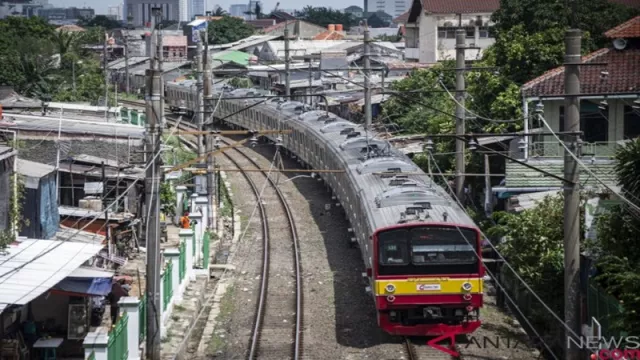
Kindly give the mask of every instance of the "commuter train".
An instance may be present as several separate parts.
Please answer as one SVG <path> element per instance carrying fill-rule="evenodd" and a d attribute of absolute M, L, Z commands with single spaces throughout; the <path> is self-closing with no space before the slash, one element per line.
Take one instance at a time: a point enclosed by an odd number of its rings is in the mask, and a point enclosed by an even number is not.
<path fill-rule="evenodd" d="M 363 126 L 345 120 L 325 111 L 313 110 L 303 103 L 278 99 L 232 99 L 257 95 L 253 89 L 224 89 L 221 96 L 216 92 L 216 118 L 224 118 L 231 127 L 253 130 L 291 130 L 286 134 L 266 136 L 306 167 L 318 170 L 340 169 L 345 172 L 327 172 L 318 174 L 331 189 L 350 222 L 351 245 L 358 245 L 366 267 L 365 277 L 377 312 L 378 325 L 387 333 L 405 336 L 434 336 L 453 333 L 471 333 L 480 326 L 480 309 L 483 305 L 483 283 L 484 269 L 481 257 L 481 234 L 475 223 L 448 193 L 437 184 L 405 155 L 380 138 L 373 132 L 365 132 Z M 191 108 L 192 87 L 178 84 L 167 84 L 167 101 L 172 110 L 178 111 Z"/>

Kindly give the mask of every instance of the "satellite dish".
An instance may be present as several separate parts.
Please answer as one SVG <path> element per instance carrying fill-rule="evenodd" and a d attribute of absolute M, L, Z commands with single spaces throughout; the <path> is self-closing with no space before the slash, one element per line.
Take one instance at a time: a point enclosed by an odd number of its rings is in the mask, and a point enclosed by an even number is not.
<path fill-rule="evenodd" d="M 618 50 L 623 50 L 627 45 L 627 40 L 621 38 L 613 40 L 613 44 L 614 48 Z"/>

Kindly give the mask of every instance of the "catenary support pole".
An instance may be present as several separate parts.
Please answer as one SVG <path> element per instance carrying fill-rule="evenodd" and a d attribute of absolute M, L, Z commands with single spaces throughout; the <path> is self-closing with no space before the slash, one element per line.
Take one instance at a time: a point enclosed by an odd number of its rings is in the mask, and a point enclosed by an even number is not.
<path fill-rule="evenodd" d="M 205 45 L 203 61 L 204 77 L 203 75 L 204 82 L 203 86 L 205 113 L 204 123 L 210 124 L 211 128 L 213 128 L 213 111 L 214 107 L 212 83 L 211 61 L 209 61 L 208 38 L 208 30 L 205 34 Z M 207 195 L 210 206 L 209 210 L 207 212 L 207 223 L 210 229 L 215 229 L 214 218 L 215 218 L 214 213 L 215 193 L 214 188 L 215 181 L 214 177 L 215 157 L 211 152 L 213 152 L 213 147 L 214 137 L 211 135 L 207 135 L 206 140 L 206 144 L 207 152 L 210 154 L 207 159 Z"/>
<path fill-rule="evenodd" d="M 290 81 L 290 44 L 288 24 L 285 23 L 284 35 L 285 55 L 285 96 L 291 96 Z"/>
<path fill-rule="evenodd" d="M 103 49 L 103 69 L 104 73 L 105 91 L 105 121 L 109 120 L 108 119 L 108 104 L 109 106 L 108 98 L 109 86 L 108 63 L 108 52 L 107 48 L 108 44 L 108 34 L 105 30 L 105 37 Z"/>
<path fill-rule="evenodd" d="M 456 105 L 456 135 L 465 135 L 465 111 L 464 107 L 465 101 L 465 82 L 464 78 L 465 58 L 465 53 L 466 43 L 465 45 L 466 31 L 463 29 L 456 29 L 456 101 L 458 102 Z M 464 184 L 465 162 L 465 144 L 464 140 L 458 139 L 456 142 L 456 174 L 455 183 L 456 195 L 460 202 L 464 204 L 465 199 Z"/>
<path fill-rule="evenodd" d="M 149 165 L 146 172 L 145 183 L 145 209 L 143 217 L 146 222 L 146 242 L 147 254 L 146 277 L 147 312 L 146 359 L 151 360 L 160 360 L 161 334 L 162 313 L 160 292 L 161 288 L 160 274 L 161 270 L 160 235 L 160 207 L 159 190 L 162 173 L 160 157 L 154 156 L 160 149 L 160 142 L 162 131 L 162 115 L 164 104 L 160 58 L 151 62 L 151 68 L 146 71 L 147 89 L 147 116 L 148 120 L 146 138 Z M 158 57 L 158 49 L 161 49 L 161 42 L 158 41 L 157 47 L 152 47 L 151 53 L 154 58 Z"/>
<path fill-rule="evenodd" d="M 309 82 L 308 87 L 309 85 L 308 93 L 308 97 L 307 95 L 309 105 L 313 105 L 313 100 L 311 96 L 310 96 L 313 92 L 313 79 L 312 66 L 311 62 L 309 62 L 308 67 L 308 80 Z M 305 104 L 307 101 L 307 99 L 305 99 Z"/>
<path fill-rule="evenodd" d="M 581 334 L 580 315 L 580 214 L 579 177 L 578 165 L 570 152 L 565 150 L 564 159 L 564 178 L 572 182 L 564 185 L 564 265 L 565 269 L 564 278 L 564 312 L 566 325 L 577 334 Z M 580 82 L 579 65 L 581 61 L 581 31 L 577 29 L 567 29 L 565 36 L 565 90 L 566 94 L 565 101 L 565 131 L 574 132 L 580 131 Z M 565 135 L 565 143 L 570 150 L 579 156 L 580 152 L 578 136 L 570 135 Z M 567 346 L 565 360 L 580 360 L 580 349 L 574 346 Z M 566 339 L 573 337 L 567 330 Z"/>
<path fill-rule="evenodd" d="M 199 34 L 198 39 L 196 57 L 197 80 L 196 85 L 197 89 L 196 104 L 196 110 L 195 108 L 198 130 L 203 131 L 204 115 L 203 92 L 203 42 L 201 34 Z M 203 145 L 203 135 L 197 135 L 197 145 L 198 157 L 202 156 L 204 152 Z"/>
<path fill-rule="evenodd" d="M 364 62 L 364 93 L 365 107 L 364 111 L 365 115 L 365 131 L 367 132 L 371 130 L 370 128 L 372 123 L 371 102 L 370 69 L 370 33 L 368 25 L 366 20 L 364 20 L 364 52 L 363 56 Z"/>

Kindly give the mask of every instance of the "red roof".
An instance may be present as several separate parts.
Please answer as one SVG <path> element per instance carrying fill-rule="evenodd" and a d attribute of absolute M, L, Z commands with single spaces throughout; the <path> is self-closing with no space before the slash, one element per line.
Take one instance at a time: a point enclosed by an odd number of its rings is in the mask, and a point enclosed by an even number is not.
<path fill-rule="evenodd" d="M 585 66 L 580 68 L 581 94 L 606 94 L 637 93 L 640 89 L 640 49 L 633 49 L 617 50 L 608 48 L 599 50 L 583 57 L 583 63 L 606 63 L 606 66 Z M 564 65 L 547 72 L 541 76 L 525 84 L 522 88 L 523 94 L 528 97 L 535 96 L 564 95 Z M 603 71 L 609 72 L 605 77 L 602 73 Z"/>
<path fill-rule="evenodd" d="M 262 30 L 266 33 L 271 32 L 275 30 L 277 30 L 281 28 L 285 28 L 285 26 L 290 25 L 294 25 L 296 22 L 296 20 L 287 20 L 265 28 Z M 294 30 L 291 28 L 290 26 L 290 30 Z M 276 20 L 271 20 L 274 21 Z"/>
<path fill-rule="evenodd" d="M 404 23 L 408 21 L 410 10 L 407 11 L 394 19 L 393 20 L 394 23 Z"/>
<path fill-rule="evenodd" d="M 343 40 L 345 37 L 342 33 L 334 31 L 326 31 L 324 32 L 319 34 L 314 37 L 313 40 Z"/>
<path fill-rule="evenodd" d="M 640 15 L 626 22 L 604 33 L 607 38 L 640 38 Z"/>
<path fill-rule="evenodd" d="M 492 13 L 500 8 L 500 0 L 422 0 L 423 10 L 428 13 L 441 14 L 457 14 L 480 13 Z"/>

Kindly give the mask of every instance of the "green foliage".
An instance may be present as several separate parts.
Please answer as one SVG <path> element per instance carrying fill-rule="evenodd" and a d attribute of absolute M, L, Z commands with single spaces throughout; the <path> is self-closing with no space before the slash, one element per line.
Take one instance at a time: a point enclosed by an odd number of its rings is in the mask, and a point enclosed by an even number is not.
<path fill-rule="evenodd" d="M 367 20 L 367 24 L 371 27 L 374 28 L 378 28 L 387 27 L 389 24 L 387 22 L 380 18 L 377 13 L 373 13 Z"/>
<path fill-rule="evenodd" d="M 104 38 L 104 32 L 99 28 L 90 28 L 84 33 L 58 31 L 39 18 L 19 18 L 11 17 L 0 21 L 0 30 L 4 34 L 0 39 L 0 84 L 12 85 L 19 94 L 44 100 L 65 101 L 87 101 L 94 102 L 104 94 L 104 78 L 102 70 L 92 54 L 81 47 L 86 44 L 91 44 Z M 73 80 L 74 66 L 75 70 L 77 91 L 73 92 Z"/>
<path fill-rule="evenodd" d="M 162 182 L 160 188 L 160 196 L 161 206 L 164 212 L 167 217 L 171 217 L 175 216 L 176 212 L 176 203 L 177 199 L 176 194 L 173 188 L 169 182 Z"/>
<path fill-rule="evenodd" d="M 208 29 L 208 39 L 210 44 L 224 44 L 234 42 L 245 38 L 254 34 L 254 28 L 250 25 L 246 23 L 241 19 L 229 16 L 223 16 L 223 18 L 217 21 L 209 22 Z"/>
<path fill-rule="evenodd" d="M 233 78 L 229 80 L 228 84 L 236 88 L 249 88 L 253 87 L 253 84 L 251 80 L 247 78 L 241 77 L 233 77 Z"/>
<path fill-rule="evenodd" d="M 221 7 L 220 6 L 216 6 L 215 10 L 213 11 L 212 16 L 225 16 L 229 15 L 228 12 Z"/>
<path fill-rule="evenodd" d="M 494 237 L 503 237 L 504 241 L 497 248 L 513 268 L 540 298 L 557 314 L 562 314 L 564 305 L 562 293 L 564 266 L 563 225 L 564 221 L 563 206 L 563 196 L 547 196 L 536 207 L 526 210 L 519 214 L 497 212 L 492 215 L 496 225 L 488 230 L 487 235 Z M 516 299 L 535 329 L 546 338 L 561 338 L 563 329 L 548 311 L 525 289 L 508 268 L 503 267 L 502 274 L 506 284 L 513 284 L 507 288 L 514 294 Z"/>
<path fill-rule="evenodd" d="M 19 233 L 23 226 L 29 224 L 28 220 L 24 218 L 22 214 L 24 198 L 26 189 L 24 181 L 24 177 L 18 174 L 13 173 L 10 180 L 11 186 L 11 195 L 9 200 L 11 205 L 9 212 L 9 220 L 10 228 L 2 230 L 0 230 L 0 253 L 4 251 L 8 246 L 16 240 L 16 234 Z M 14 185 L 17 189 L 15 193 L 13 191 Z"/>
<path fill-rule="evenodd" d="M 345 30 L 349 30 L 351 26 L 357 25 L 357 20 L 350 14 L 334 9 L 327 7 L 317 7 L 307 6 L 300 11 L 296 11 L 296 15 L 299 19 L 307 21 L 320 26 L 325 27 L 330 24 L 342 24 Z"/>
<path fill-rule="evenodd" d="M 385 42 L 399 42 L 402 40 L 402 36 L 397 34 L 395 35 L 380 35 L 375 37 L 374 40 Z"/>
<path fill-rule="evenodd" d="M 576 3 L 575 11 L 568 8 L 566 0 L 501 0 L 500 7 L 491 17 L 496 23 L 496 29 L 499 33 L 508 31 L 520 25 L 526 33 L 533 34 L 555 29 L 563 30 L 569 26 L 569 20 L 575 16 L 576 26 L 592 36 L 583 40 L 583 48 L 587 51 L 593 51 L 609 43 L 603 36 L 604 32 L 637 15 L 639 10 L 626 7 L 607 0 L 598 0 L 580 1 Z"/>
<path fill-rule="evenodd" d="M 612 320 L 614 329 L 632 334 L 640 332 L 640 318 L 637 312 L 640 306 L 640 266 L 637 260 L 640 255 L 640 214 L 629 206 L 625 204 L 613 208 L 607 213 L 600 215 L 597 222 L 597 231 L 598 237 L 596 242 L 588 244 L 592 253 L 596 260 L 598 275 L 595 280 L 609 293 L 621 302 L 625 310 L 622 314 L 615 316 Z M 637 203 L 640 187 L 640 140 L 636 139 L 619 150 L 616 155 L 617 162 L 615 172 L 626 197 Z"/>
<path fill-rule="evenodd" d="M 88 27 L 93 28 L 98 27 L 109 30 L 123 27 L 122 26 L 122 23 L 119 21 L 111 19 L 104 15 L 96 15 L 95 17 L 88 19 L 82 19 L 78 21 L 78 25 L 82 27 Z"/>

